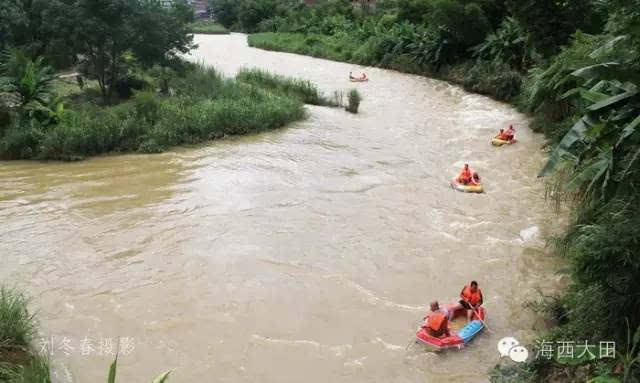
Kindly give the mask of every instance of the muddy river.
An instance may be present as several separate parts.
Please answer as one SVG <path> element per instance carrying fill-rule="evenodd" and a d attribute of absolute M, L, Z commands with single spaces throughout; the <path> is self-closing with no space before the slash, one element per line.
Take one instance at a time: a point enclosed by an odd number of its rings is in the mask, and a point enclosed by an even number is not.
<path fill-rule="evenodd" d="M 357 87 L 364 99 L 356 116 L 339 109 L 309 106 L 309 119 L 274 132 L 173 150 L 164 154 L 103 156 L 74 163 L 42 162 L 0 162 L 0 279 L 18 286 L 31 295 L 40 320 L 38 347 L 52 354 L 58 382 L 105 382 L 116 339 L 120 336 L 119 382 L 148 382 L 162 371 L 173 369 L 172 382 L 485 382 L 487 371 L 500 360 L 496 345 L 501 336 L 530 337 L 535 320 L 521 308 L 536 288 L 556 281 L 543 241 L 558 218 L 544 199 L 544 184 L 535 177 L 544 160 L 542 137 L 529 131 L 525 117 L 509 106 L 438 81 L 391 71 L 249 48 L 242 34 L 226 36 L 198 36 L 193 58 L 232 76 L 240 67 L 256 67 L 313 81 L 326 93 Z M 490 331 L 480 335 L 466 349 L 437 354 L 424 351 L 418 344 L 405 351 L 431 300 L 452 301 L 472 278 L 478 280 L 484 293 Z M 452 190 L 447 182 L 468 161 L 485 179 L 485 195 L 467 194 Z M 488 142 L 498 129 L 512 122 L 520 123 L 517 145 L 495 149 Z M 365 70 L 372 81 L 355 85 L 347 81 L 348 72 Z"/>

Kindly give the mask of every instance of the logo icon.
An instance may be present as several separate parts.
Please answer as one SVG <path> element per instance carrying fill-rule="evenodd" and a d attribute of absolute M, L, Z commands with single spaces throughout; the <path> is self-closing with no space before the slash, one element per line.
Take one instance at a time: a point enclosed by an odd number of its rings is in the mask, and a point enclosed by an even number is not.
<path fill-rule="evenodd" d="M 521 346 L 518 340 L 512 337 L 506 337 L 501 339 L 498 343 L 497 348 L 500 354 L 501 358 L 507 356 L 513 361 L 519 363 L 526 361 L 528 357 L 528 350 L 523 346 Z"/>

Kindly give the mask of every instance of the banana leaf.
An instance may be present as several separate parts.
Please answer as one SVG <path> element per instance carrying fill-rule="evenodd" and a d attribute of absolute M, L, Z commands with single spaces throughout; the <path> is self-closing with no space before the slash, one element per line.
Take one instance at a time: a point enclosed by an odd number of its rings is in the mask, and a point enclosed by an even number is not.
<path fill-rule="evenodd" d="M 612 51 L 616 44 L 627 39 L 629 37 L 626 35 L 620 35 L 608 41 L 590 53 L 588 57 L 595 59 L 600 57 Z"/>
<path fill-rule="evenodd" d="M 543 177 L 550 173 L 560 161 L 561 159 L 569 157 L 575 158 L 575 155 L 570 152 L 570 150 L 576 142 L 581 141 L 585 138 L 586 134 L 590 127 L 596 125 L 596 122 L 588 115 L 584 115 L 567 133 L 552 152 L 547 162 L 541 171 L 539 172 L 538 177 Z"/>
<path fill-rule="evenodd" d="M 640 91 L 637 89 L 629 91 L 624 93 L 613 96 L 606 99 L 598 102 L 586 108 L 590 111 L 598 111 L 600 110 L 616 104 L 624 100 L 628 99 L 637 95 Z"/>
<path fill-rule="evenodd" d="M 592 163 L 585 167 L 580 171 L 569 181 L 565 187 L 565 190 L 569 192 L 573 192 L 577 190 L 589 181 L 589 185 L 585 191 L 589 192 L 598 180 L 611 168 L 613 161 L 613 154 L 611 150 L 606 151 L 601 153 Z"/>
<path fill-rule="evenodd" d="M 609 97 L 609 95 L 602 93 L 586 89 L 579 87 L 580 88 L 575 88 L 568 91 L 561 95 L 558 100 L 566 99 L 578 94 L 584 99 L 593 103 L 596 103 L 605 99 Z"/>
<path fill-rule="evenodd" d="M 640 156 L 640 148 L 638 148 L 628 161 L 628 162 L 625 168 L 622 172 L 618 174 L 614 177 L 615 181 L 619 182 L 623 180 L 626 177 L 630 170 L 632 168 L 636 161 Z"/>
<path fill-rule="evenodd" d="M 625 75 L 622 70 L 622 65 L 617 62 L 610 62 L 606 63 L 597 64 L 581 68 L 572 72 L 570 76 L 582 78 L 586 80 L 594 79 L 607 80 L 614 80 L 620 78 L 624 78 Z"/>
<path fill-rule="evenodd" d="M 640 115 L 638 115 L 635 119 L 624 128 L 616 144 L 616 147 L 620 145 L 625 139 L 634 133 L 637 126 L 640 125 Z"/>

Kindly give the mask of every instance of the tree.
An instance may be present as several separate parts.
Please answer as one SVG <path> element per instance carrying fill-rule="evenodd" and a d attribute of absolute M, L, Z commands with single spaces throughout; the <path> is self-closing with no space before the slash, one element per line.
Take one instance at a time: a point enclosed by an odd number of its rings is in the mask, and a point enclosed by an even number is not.
<path fill-rule="evenodd" d="M 226 28 L 230 28 L 238 22 L 239 6 L 239 1 L 235 0 L 210 0 L 210 7 L 213 13 L 216 20 Z"/>
<path fill-rule="evenodd" d="M 15 105 L 20 111 L 28 113 L 47 106 L 52 95 L 53 80 L 56 80 L 51 68 L 43 64 L 43 58 L 39 57 L 33 61 L 25 52 L 15 49 L 5 52 L 0 59 L 0 92 L 7 93 L 11 98 L 11 103 Z"/>
<path fill-rule="evenodd" d="M 68 13 L 68 9 L 73 0 L 7 0 L 0 8 L 0 52 L 10 47 L 18 47 L 33 57 L 44 55 L 48 61 L 57 66 L 62 67 L 67 66 L 73 62 L 73 53 L 65 42 L 68 38 L 73 23 Z"/>
<path fill-rule="evenodd" d="M 602 16 L 594 0 L 575 1 L 553 0 L 508 0 L 509 7 L 515 18 L 525 29 L 529 35 L 532 43 L 540 53 L 546 56 L 555 54 L 561 46 L 568 42 L 570 37 L 577 29 L 590 33 L 599 32 L 603 25 Z"/>
<path fill-rule="evenodd" d="M 133 20 L 137 11 L 137 0 L 78 0 L 76 9 L 71 12 L 76 12 L 77 25 L 72 40 L 78 53 L 82 55 L 85 64 L 84 69 L 87 74 L 96 78 L 105 103 L 110 103 L 114 85 L 120 76 L 122 68 L 123 55 L 137 38 Z"/>
<path fill-rule="evenodd" d="M 78 0 L 76 17 L 77 23 L 73 38 L 77 52 L 83 56 L 86 64 L 85 71 L 97 79 L 104 102 L 109 103 L 112 98 L 114 86 L 124 73 L 127 63 L 124 55 L 130 51 L 139 63 L 146 67 L 156 64 L 165 66 L 180 54 L 188 52 L 193 46 L 193 37 L 187 32 L 186 25 L 193 20 L 186 3 L 177 0 L 170 9 L 162 7 L 158 2 L 151 0 Z"/>

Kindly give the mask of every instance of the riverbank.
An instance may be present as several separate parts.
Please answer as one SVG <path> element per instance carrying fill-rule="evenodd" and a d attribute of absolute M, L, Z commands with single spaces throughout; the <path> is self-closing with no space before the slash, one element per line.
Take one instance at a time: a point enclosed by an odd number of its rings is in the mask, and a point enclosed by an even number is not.
<path fill-rule="evenodd" d="M 67 83 L 58 90 L 65 95 L 60 102 L 72 106 L 56 115 L 56 119 L 43 121 L 17 113 L 1 134 L 0 143 L 0 158 L 9 159 L 77 160 L 90 156 L 116 152 L 159 153 L 173 146 L 196 143 L 233 136 L 251 134 L 280 128 L 288 124 L 305 118 L 304 104 L 338 106 L 338 101 L 323 96 L 311 82 L 271 75 L 265 72 L 246 70 L 233 79 L 223 77 L 213 69 L 184 63 L 185 68 L 171 79 L 166 93 L 154 91 L 153 77 L 142 73 L 135 82 L 138 88 L 127 92 L 114 106 L 102 106 L 96 103 L 97 90 L 88 86 L 77 92 L 77 85 Z"/>
<path fill-rule="evenodd" d="M 629 82 L 630 73 L 637 73 L 627 58 L 637 56 L 634 43 L 622 44 L 629 37 L 610 35 L 587 35 L 577 31 L 568 46 L 561 49 L 558 54 L 530 69 L 527 76 L 500 60 L 485 61 L 482 57 L 435 65 L 419 65 L 419 57 L 404 52 L 412 51 L 418 42 L 416 35 L 405 41 L 394 35 L 397 45 L 385 45 L 383 36 L 370 31 L 366 40 L 359 40 L 343 33 L 328 34 L 272 32 L 248 36 L 249 45 L 262 49 L 295 53 L 366 65 L 378 66 L 440 79 L 462 85 L 465 89 L 508 102 L 532 114 L 531 128 L 544 134 L 552 151 L 548 161 L 538 174 L 548 178 L 546 196 L 557 206 L 569 206 L 572 211 L 570 223 L 552 242 L 555 253 L 568 261 L 568 271 L 572 278 L 567 293 L 533 297 L 527 306 L 545 314 L 554 329 L 539 334 L 537 345 L 531 344 L 537 355 L 542 341 L 560 342 L 566 339 L 586 339 L 597 344 L 605 340 L 619 343 L 625 352 L 608 358 L 595 358 L 576 361 L 565 358 L 531 358 L 525 366 L 497 368 L 490 373 L 492 381 L 531 381 L 543 379 L 583 379 L 598 378 L 624 382 L 640 374 L 636 355 L 640 338 L 631 334 L 640 334 L 639 302 L 633 292 L 626 291 L 625 282 L 640 277 L 639 261 L 633 240 L 640 196 L 632 190 L 639 174 L 627 171 L 637 159 L 638 145 L 625 140 L 633 133 L 640 120 L 634 117 L 637 112 L 636 84 Z M 602 305 L 614 301 L 624 308 L 618 315 L 610 315 Z M 606 236 L 606 232 L 616 232 L 620 247 L 614 246 Z M 620 69 L 604 74 L 602 68 L 611 65 Z M 609 134 L 618 143 L 612 148 L 606 141 Z M 602 260 L 624 266 L 601 267 Z M 615 169 L 613 157 L 627 165 Z M 603 128 L 592 137 L 586 130 Z M 589 151 L 596 141 L 599 151 Z M 376 47 L 388 52 L 380 55 Z M 619 86 L 625 80 L 629 86 Z M 626 48 L 615 48 L 615 43 Z"/>
<path fill-rule="evenodd" d="M 501 101 L 514 102 L 521 90 L 523 77 L 520 73 L 497 63 L 469 61 L 452 65 L 445 65 L 436 69 L 432 67 L 419 65 L 416 61 L 407 56 L 399 55 L 386 56 L 382 59 L 376 59 L 376 55 L 366 51 L 372 45 L 366 40 L 360 40 L 356 38 L 346 38 L 342 35 L 337 36 L 318 34 L 286 33 L 276 32 L 265 32 L 248 35 L 247 39 L 249 46 L 267 50 L 294 53 L 365 66 L 372 66 L 439 79 L 461 86 L 468 91 L 489 96 Z"/>
<path fill-rule="evenodd" d="M 540 196 L 545 191 L 534 175 L 543 163 L 542 137 L 524 128 L 518 135 L 522 144 L 496 150 L 488 141 L 496 129 L 512 121 L 526 122 L 525 117 L 503 103 L 468 93 L 442 82 L 375 68 L 367 71 L 376 80 L 355 85 L 346 79 L 350 64 L 248 48 L 245 35 L 232 34 L 227 36 L 196 35 L 197 50 L 189 57 L 232 77 L 250 64 L 273 74 L 310 80 L 324 93 L 356 86 L 365 99 L 357 115 L 334 108 L 307 106 L 308 118 L 288 128 L 191 147 L 178 147 L 160 154 L 102 156 L 72 163 L 25 161 L 0 161 L 0 188 L 3 200 L 0 236 L 4 264 L 0 278 L 23 284 L 36 297 L 44 332 L 58 338 L 66 335 L 77 346 L 83 338 L 134 337 L 136 349 L 117 367 L 122 381 L 141 381 L 173 367 L 172 382 L 206 381 L 215 365 L 216 378 L 237 382 L 304 381 L 318 383 L 348 378 L 351 382 L 446 381 L 454 370 L 459 381 L 486 381 L 486 372 L 500 360 L 495 346 L 504 333 L 524 341 L 532 338 L 532 314 L 520 308 L 536 286 L 552 286 L 557 277 L 543 243 L 557 219 Z M 486 295 L 490 330 L 475 339 L 469 348 L 440 358 L 417 347 L 404 351 L 433 298 L 449 303 L 471 279 L 477 279 Z M 67 356 L 56 350 L 53 359 L 70 371 L 75 381 L 103 381 L 112 358 L 82 355 L 78 349 Z M 449 181 L 467 160 L 486 178 L 486 195 L 468 195 L 451 190 Z M 520 232 L 538 226 L 539 237 L 521 237 Z M 448 265 L 446 278 L 433 266 Z M 450 128 L 465 125 L 454 138 Z M 513 166 L 520 171 L 503 177 Z"/>
<path fill-rule="evenodd" d="M 9 288 L 4 285 L 0 285 L 0 381 L 8 383 L 51 383 L 49 362 L 46 356 L 39 353 L 34 342 L 37 332 L 36 315 L 28 308 L 30 300 L 24 294 L 13 288 Z"/>
<path fill-rule="evenodd" d="M 187 29 L 189 33 L 198 34 L 209 34 L 216 35 L 220 34 L 223 35 L 228 34 L 231 32 L 223 26 L 216 22 L 208 20 L 199 20 L 187 25 Z"/>

